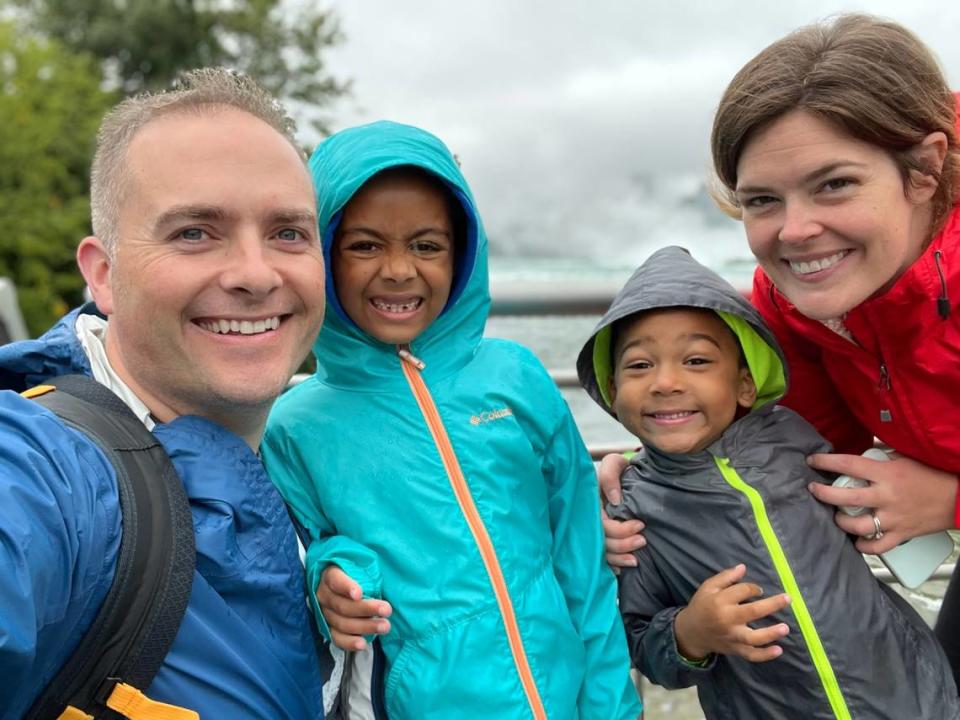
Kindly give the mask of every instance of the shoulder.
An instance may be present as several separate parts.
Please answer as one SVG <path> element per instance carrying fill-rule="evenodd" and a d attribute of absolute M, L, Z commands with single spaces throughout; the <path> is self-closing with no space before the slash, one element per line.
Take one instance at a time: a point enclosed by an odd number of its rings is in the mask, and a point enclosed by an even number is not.
<path fill-rule="evenodd" d="M 538 387 L 544 385 L 555 388 L 555 383 L 541 361 L 532 350 L 521 344 L 510 340 L 495 338 L 486 338 L 480 343 L 475 362 L 481 362 L 484 368 L 496 369 L 499 377 L 508 378 L 512 377 L 522 382 L 525 386 L 532 382 Z"/>

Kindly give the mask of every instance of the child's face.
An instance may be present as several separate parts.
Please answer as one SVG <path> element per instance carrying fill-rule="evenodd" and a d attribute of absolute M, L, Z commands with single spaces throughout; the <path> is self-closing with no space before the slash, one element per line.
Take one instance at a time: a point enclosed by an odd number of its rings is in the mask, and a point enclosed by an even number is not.
<path fill-rule="evenodd" d="M 396 344 L 410 343 L 442 312 L 449 296 L 453 273 L 453 228 L 444 193 L 426 180 L 413 174 L 392 174 L 374 178 L 364 185 L 345 207 L 337 235 L 333 257 L 333 274 L 337 295 L 345 312 L 363 330 L 382 342 Z"/>
<path fill-rule="evenodd" d="M 709 311 L 679 308 L 645 312 L 624 326 L 618 336 L 614 352 L 614 370 L 610 390 L 613 409 L 621 423 L 645 443 L 669 453 L 688 453 L 703 450 L 720 436 L 733 420 L 738 405 L 750 409 L 756 397 L 756 390 L 748 369 L 739 367 L 739 346 L 732 333 L 720 317 Z"/>

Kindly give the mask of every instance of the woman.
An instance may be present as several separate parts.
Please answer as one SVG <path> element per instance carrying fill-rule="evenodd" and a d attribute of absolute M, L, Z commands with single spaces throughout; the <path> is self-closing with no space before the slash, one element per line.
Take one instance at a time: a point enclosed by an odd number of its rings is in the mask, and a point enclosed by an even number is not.
<path fill-rule="evenodd" d="M 753 300 L 785 350 L 793 380 L 792 391 L 783 401 L 815 425 L 840 454 L 812 455 L 809 462 L 817 469 L 866 478 L 870 487 L 849 490 L 814 484 L 809 490 L 825 504 L 873 507 L 873 513 L 854 517 L 838 512 L 835 520 L 842 529 L 860 537 L 856 544 L 863 553 L 882 553 L 913 537 L 958 526 L 957 488 L 960 465 L 960 308 L 952 307 L 960 296 L 960 163 L 956 103 L 932 54 L 915 36 L 897 24 L 862 15 L 845 15 L 826 23 L 801 28 L 763 50 L 736 75 L 723 96 L 715 118 L 711 144 L 721 207 L 743 221 L 749 244 L 760 265 L 755 276 Z M 960 623 L 960 589 L 954 581 L 947 592 L 936 631 L 958 676 L 960 657 L 954 627 Z M 628 529 L 606 521 L 609 553 L 623 553 L 643 542 Z M 893 461 L 881 462 L 855 456 L 872 445 L 874 435 L 897 452 Z M 607 488 L 618 464 L 608 459 L 601 474 Z"/>

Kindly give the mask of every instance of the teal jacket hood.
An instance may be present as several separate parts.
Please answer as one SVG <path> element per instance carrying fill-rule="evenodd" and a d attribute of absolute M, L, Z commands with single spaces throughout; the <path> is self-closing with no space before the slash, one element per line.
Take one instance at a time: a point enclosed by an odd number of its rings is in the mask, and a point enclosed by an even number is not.
<path fill-rule="evenodd" d="M 411 344 L 410 351 L 427 365 L 423 376 L 428 380 L 445 377 L 469 361 L 482 337 L 489 306 L 487 241 L 471 191 L 452 153 L 437 137 L 419 128 L 388 121 L 381 121 L 338 132 L 322 142 L 311 157 L 309 165 L 316 189 L 320 229 L 326 266 L 327 311 L 322 329 L 314 346 L 318 379 L 333 386 L 355 388 L 374 383 L 381 392 L 386 387 L 406 388 L 403 378 L 396 373 L 396 346 L 379 341 L 360 329 L 344 312 L 337 296 L 332 274 L 332 251 L 335 234 L 345 207 L 366 182 L 382 171 L 400 166 L 414 166 L 439 178 L 462 207 L 466 221 L 466 237 L 461 250 L 454 259 L 454 278 L 449 299 L 443 311 Z"/>
<path fill-rule="evenodd" d="M 779 399 L 785 394 L 788 384 L 788 370 L 783 351 L 755 308 L 731 285 L 714 272 L 699 263 L 683 247 L 671 246 L 656 251 L 638 268 L 617 295 L 579 354 L 577 361 L 577 371 L 582 386 L 603 409 L 612 414 L 608 392 L 608 382 L 613 370 L 611 351 L 612 326 L 618 321 L 644 311 L 674 307 L 688 307 L 715 311 L 737 336 L 757 388 L 755 409 Z"/>

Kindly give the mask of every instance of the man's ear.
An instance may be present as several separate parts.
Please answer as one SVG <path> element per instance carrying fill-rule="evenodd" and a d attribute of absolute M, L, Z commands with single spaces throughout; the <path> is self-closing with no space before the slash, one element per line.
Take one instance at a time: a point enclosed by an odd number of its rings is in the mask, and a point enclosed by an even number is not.
<path fill-rule="evenodd" d="M 921 204 L 930 200 L 934 195 L 939 185 L 939 179 L 945 160 L 948 148 L 948 141 L 946 135 L 942 132 L 938 131 L 929 134 L 923 140 L 908 151 L 916 167 L 922 168 L 924 172 L 913 170 L 909 172 L 909 181 L 907 185 L 908 196 L 914 203 Z"/>
<path fill-rule="evenodd" d="M 109 317 L 114 311 L 114 300 L 111 275 L 112 261 L 110 255 L 99 238 L 90 236 L 83 239 L 80 243 L 77 250 L 77 263 L 95 302 L 99 310 Z"/>
<path fill-rule="evenodd" d="M 744 367 L 739 369 L 739 379 L 737 397 L 738 405 L 747 409 L 752 408 L 757 398 L 757 389 L 753 378 L 748 368 Z"/>

